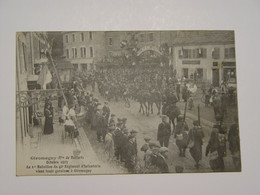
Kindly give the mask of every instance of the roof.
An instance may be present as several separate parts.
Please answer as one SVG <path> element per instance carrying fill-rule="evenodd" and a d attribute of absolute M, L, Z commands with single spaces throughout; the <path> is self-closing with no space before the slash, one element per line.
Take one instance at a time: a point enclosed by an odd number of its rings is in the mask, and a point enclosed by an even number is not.
<path fill-rule="evenodd" d="M 177 33 L 176 35 L 173 39 L 173 45 L 190 45 L 209 44 L 234 44 L 234 31 L 177 31 Z"/>
<path fill-rule="evenodd" d="M 55 64 L 57 69 L 73 69 L 73 66 L 70 61 L 66 60 L 54 60 L 54 64 Z"/>

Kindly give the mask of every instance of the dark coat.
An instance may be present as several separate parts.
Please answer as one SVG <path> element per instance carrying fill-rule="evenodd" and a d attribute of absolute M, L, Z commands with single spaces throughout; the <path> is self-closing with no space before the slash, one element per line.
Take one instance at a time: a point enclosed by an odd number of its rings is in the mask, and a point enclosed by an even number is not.
<path fill-rule="evenodd" d="M 197 162 L 202 159 L 202 146 L 203 142 L 204 134 L 201 128 L 194 128 L 190 130 L 189 135 L 189 142 L 190 140 L 194 142 L 193 147 L 190 148 L 190 151 L 191 155 L 196 162 Z"/>
<path fill-rule="evenodd" d="M 160 155 L 156 155 L 156 156 L 157 157 L 153 158 L 152 163 L 152 165 L 154 165 L 159 168 L 159 172 L 162 173 L 169 173 L 169 169 L 167 164 L 164 158 Z"/>
<path fill-rule="evenodd" d="M 171 128 L 169 123 L 165 122 L 165 123 L 163 122 L 161 123 L 160 123 L 158 127 L 157 140 L 167 137 L 170 137 L 171 133 Z"/>

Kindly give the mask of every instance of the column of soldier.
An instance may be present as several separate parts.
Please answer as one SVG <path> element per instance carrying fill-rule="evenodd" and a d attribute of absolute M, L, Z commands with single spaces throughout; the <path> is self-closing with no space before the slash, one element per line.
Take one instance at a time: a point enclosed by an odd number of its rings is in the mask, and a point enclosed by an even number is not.
<path fill-rule="evenodd" d="M 151 138 L 145 138 L 145 144 L 140 148 L 144 153 L 144 162 L 140 164 L 137 159 L 137 152 L 138 152 L 136 139 L 137 131 L 133 129 L 130 132 L 126 126 L 127 118 L 123 117 L 119 117 L 116 119 L 116 114 L 110 114 L 110 109 L 108 105 L 108 102 L 104 102 L 103 108 L 98 99 L 93 96 L 93 94 L 79 90 L 77 87 L 66 92 L 66 96 L 69 102 L 74 102 L 71 104 L 75 105 L 75 109 L 76 113 L 80 113 L 79 108 L 83 106 L 87 113 L 86 117 L 86 121 L 90 124 L 91 129 L 96 131 L 97 141 L 104 144 L 104 148 L 108 161 L 115 161 L 126 167 L 129 173 L 165 173 L 169 172 L 168 166 L 166 162 L 168 148 L 160 145 L 155 142 L 150 142 Z"/>
<path fill-rule="evenodd" d="M 145 138 L 145 144 L 140 148 L 144 153 L 144 165 L 141 167 L 137 165 L 137 151 L 136 136 L 137 132 L 134 130 L 128 132 L 126 125 L 127 118 L 118 118 L 117 122 L 114 114 L 110 115 L 110 111 L 107 101 L 103 108 L 96 98 L 94 98 L 92 94 L 86 93 L 83 98 L 86 102 L 88 113 L 88 120 L 91 125 L 92 129 L 96 130 L 97 134 L 97 141 L 105 143 L 105 151 L 110 161 L 115 159 L 119 162 L 123 163 L 130 173 L 142 172 L 145 173 L 152 173 L 157 172 L 166 173 L 170 171 L 166 162 L 169 141 L 171 134 L 171 130 L 170 125 L 167 121 L 167 116 L 162 116 L 162 122 L 159 126 L 157 139 L 161 145 L 149 140 L 152 138 Z M 185 152 L 187 148 L 190 148 L 191 155 L 196 162 L 195 167 L 199 168 L 199 162 L 202 158 L 203 132 L 198 121 L 194 121 L 194 126 L 190 131 L 182 116 L 177 117 L 177 124 L 174 133 L 174 137 L 180 152 L 181 157 L 185 156 Z M 223 158 L 226 154 L 226 142 L 224 133 L 221 130 L 221 126 L 214 126 L 205 154 L 210 156 L 209 163 L 213 171 L 224 171 L 224 163 Z M 235 124 L 231 125 L 228 137 L 229 145 L 230 150 L 233 156 L 233 160 L 235 165 L 239 170 L 240 166 L 240 156 L 239 138 L 237 118 L 236 117 Z M 184 167 L 176 166 L 176 172 L 182 172 Z"/>

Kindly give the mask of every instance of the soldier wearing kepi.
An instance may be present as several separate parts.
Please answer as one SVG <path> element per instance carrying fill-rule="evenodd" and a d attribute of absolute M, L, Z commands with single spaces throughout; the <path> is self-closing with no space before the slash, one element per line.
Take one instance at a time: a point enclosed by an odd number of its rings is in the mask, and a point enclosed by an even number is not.
<path fill-rule="evenodd" d="M 161 118 L 162 118 L 162 122 L 159 124 L 158 128 L 157 139 L 159 142 L 162 148 L 164 145 L 164 147 L 168 147 L 169 143 L 169 141 L 171 133 L 171 127 L 169 123 L 167 121 L 167 117 L 166 115 L 162 115 Z"/>
<path fill-rule="evenodd" d="M 128 138 L 127 148 L 126 157 L 126 167 L 130 173 L 135 173 L 135 169 L 137 160 L 137 149 L 136 136 L 137 132 L 136 130 L 132 130 L 130 133 L 130 134 Z"/>

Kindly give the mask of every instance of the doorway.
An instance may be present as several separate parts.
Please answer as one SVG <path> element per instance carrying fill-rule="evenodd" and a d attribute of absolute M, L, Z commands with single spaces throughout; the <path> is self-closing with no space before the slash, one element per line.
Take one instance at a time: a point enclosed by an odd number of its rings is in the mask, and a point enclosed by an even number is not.
<path fill-rule="evenodd" d="M 216 86 L 214 87 L 219 86 L 219 69 L 212 69 L 212 82 L 213 86 Z"/>

